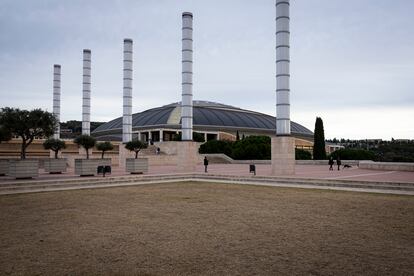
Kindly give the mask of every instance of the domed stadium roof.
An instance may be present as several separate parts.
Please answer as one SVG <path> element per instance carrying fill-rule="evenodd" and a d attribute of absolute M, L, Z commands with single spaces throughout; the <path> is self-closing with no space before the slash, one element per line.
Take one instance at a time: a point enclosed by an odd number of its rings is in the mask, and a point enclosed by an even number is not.
<path fill-rule="evenodd" d="M 193 125 L 194 131 L 202 129 L 222 131 L 237 130 L 243 131 L 270 133 L 269 134 L 275 133 L 276 123 L 275 117 L 258 112 L 246 110 L 231 106 L 213 102 L 203 101 L 193 101 Z M 136 131 L 157 128 L 165 128 L 180 129 L 181 119 L 181 103 L 179 102 L 151 109 L 138 113 L 132 114 L 132 123 L 133 131 Z M 119 117 L 98 127 L 93 131 L 92 135 L 96 137 L 105 136 L 117 136 L 121 134 L 122 130 L 122 117 Z M 308 138 L 313 137 L 313 133 L 305 127 L 295 122 L 291 122 L 291 130 L 293 135 Z"/>

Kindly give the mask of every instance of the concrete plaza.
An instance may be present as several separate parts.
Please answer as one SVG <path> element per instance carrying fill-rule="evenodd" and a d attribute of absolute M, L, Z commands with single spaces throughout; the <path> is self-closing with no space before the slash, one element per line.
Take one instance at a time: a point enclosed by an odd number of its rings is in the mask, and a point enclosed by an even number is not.
<path fill-rule="evenodd" d="M 288 178 L 304 179 L 337 180 L 351 180 L 362 181 L 383 182 L 414 183 L 414 172 L 396 171 L 387 171 L 360 169 L 356 166 L 349 168 L 338 170 L 329 171 L 328 165 L 296 165 L 296 171 L 295 175 L 284 176 L 282 175 L 279 177 Z M 212 164 L 208 166 L 208 174 L 234 176 L 252 176 L 252 173 L 249 173 L 249 164 Z M 39 171 L 39 177 L 31 180 L 16 180 L 7 176 L 0 177 L 0 183 L 14 181 L 18 182 L 22 181 L 26 182 L 28 181 L 51 180 L 70 179 L 77 178 L 81 179 L 96 178 L 94 179 L 102 178 L 102 176 L 86 177 L 80 177 L 74 174 L 73 168 L 68 168 L 68 172 L 61 174 L 51 174 L 45 173 L 42 168 Z M 179 173 L 176 166 L 168 165 L 170 166 L 150 166 L 149 171 L 147 175 L 171 175 Z M 271 164 L 256 164 L 256 176 L 271 176 Z M 113 167 L 111 176 L 113 177 L 130 175 L 121 168 L 117 167 Z M 196 173 L 204 173 L 204 166 L 198 165 L 196 168 Z"/>

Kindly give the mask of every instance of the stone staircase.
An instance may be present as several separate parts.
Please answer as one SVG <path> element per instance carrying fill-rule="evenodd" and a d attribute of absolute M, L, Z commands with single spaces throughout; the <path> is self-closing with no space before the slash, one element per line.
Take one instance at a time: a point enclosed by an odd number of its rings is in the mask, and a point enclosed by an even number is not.
<path fill-rule="evenodd" d="M 53 191 L 81 189 L 102 188 L 117 187 L 139 185 L 164 183 L 185 182 L 190 181 L 235 184 L 241 184 L 267 186 L 322 189 L 341 190 L 360 192 L 385 193 L 393 194 L 414 195 L 414 183 L 377 182 L 346 180 L 308 179 L 250 176 L 234 176 L 214 174 L 186 173 L 181 174 L 149 175 L 135 175 L 106 177 L 74 178 L 58 180 L 30 180 L 20 181 L 0 182 L 0 195 Z"/>

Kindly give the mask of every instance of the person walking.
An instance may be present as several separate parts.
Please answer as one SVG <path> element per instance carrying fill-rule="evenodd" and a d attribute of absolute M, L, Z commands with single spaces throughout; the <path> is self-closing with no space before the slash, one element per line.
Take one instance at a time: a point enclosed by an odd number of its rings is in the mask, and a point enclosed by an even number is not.
<path fill-rule="evenodd" d="M 208 160 L 206 156 L 205 155 L 204 161 L 205 173 L 207 173 L 207 169 L 209 161 Z"/>
<path fill-rule="evenodd" d="M 333 171 L 333 169 L 334 161 L 332 155 L 329 159 L 329 166 L 330 164 L 329 170 L 332 171 Z"/>
<path fill-rule="evenodd" d="M 339 155 L 336 160 L 336 163 L 338 167 L 338 172 L 340 170 L 341 162 Z"/>

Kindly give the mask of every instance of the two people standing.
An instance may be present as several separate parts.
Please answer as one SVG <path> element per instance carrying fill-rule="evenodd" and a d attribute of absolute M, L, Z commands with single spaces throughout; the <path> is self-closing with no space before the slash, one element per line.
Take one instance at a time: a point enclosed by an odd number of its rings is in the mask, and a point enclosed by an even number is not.
<path fill-rule="evenodd" d="M 333 170 L 334 161 L 332 157 L 330 157 L 329 160 L 329 166 L 330 164 L 329 170 Z M 338 167 L 338 171 L 340 170 L 341 162 L 339 155 L 336 160 L 336 164 Z"/>

